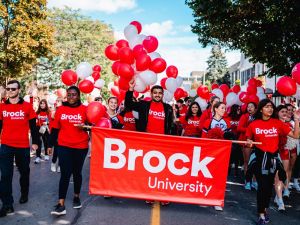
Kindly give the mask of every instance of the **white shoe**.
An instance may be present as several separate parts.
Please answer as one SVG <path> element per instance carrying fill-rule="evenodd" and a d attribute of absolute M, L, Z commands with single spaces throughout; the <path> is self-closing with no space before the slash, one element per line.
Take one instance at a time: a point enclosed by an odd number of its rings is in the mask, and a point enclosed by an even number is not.
<path fill-rule="evenodd" d="M 214 209 L 217 211 L 223 211 L 223 208 L 220 206 L 214 206 Z"/>
<path fill-rule="evenodd" d="M 291 192 L 287 189 L 289 188 L 285 189 L 284 189 L 283 193 L 283 197 L 289 197 L 290 193 Z"/>
<path fill-rule="evenodd" d="M 252 191 L 251 190 L 251 183 L 249 182 L 247 182 L 244 187 L 245 189 L 246 190 Z"/>
<path fill-rule="evenodd" d="M 279 196 L 275 195 L 274 202 L 275 204 L 279 205 L 278 201 L 278 197 Z"/>
<path fill-rule="evenodd" d="M 44 159 L 45 161 L 49 161 L 49 156 L 47 155 L 45 155 Z"/>
<path fill-rule="evenodd" d="M 56 166 L 56 164 L 55 163 L 51 163 L 51 170 L 52 172 L 56 172 L 57 171 Z"/>
<path fill-rule="evenodd" d="M 60 167 L 61 166 L 58 166 L 56 172 L 60 173 L 61 172 Z"/>
<path fill-rule="evenodd" d="M 257 191 L 258 189 L 258 183 L 256 181 L 252 181 L 251 186 L 251 187 Z"/>
<path fill-rule="evenodd" d="M 297 190 L 299 193 L 300 191 L 300 187 L 299 183 L 297 179 L 294 179 L 293 188 Z"/>
<path fill-rule="evenodd" d="M 285 208 L 284 203 L 282 198 L 277 198 L 278 210 L 281 211 L 285 211 Z"/>
<path fill-rule="evenodd" d="M 39 164 L 41 162 L 41 158 L 39 157 L 37 157 L 34 161 L 35 164 Z"/>

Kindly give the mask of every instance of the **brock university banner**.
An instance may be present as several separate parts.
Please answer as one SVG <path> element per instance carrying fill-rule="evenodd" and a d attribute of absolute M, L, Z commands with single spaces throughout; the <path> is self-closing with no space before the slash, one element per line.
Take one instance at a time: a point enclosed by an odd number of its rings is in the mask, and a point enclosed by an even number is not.
<path fill-rule="evenodd" d="M 177 202 L 207 205 L 224 205 L 224 197 L 229 160 L 231 148 L 231 142 L 222 140 L 202 139 L 144 133 L 100 128 L 92 128 L 92 148 L 91 159 L 90 182 L 89 190 L 90 194 L 115 196 L 122 197 Z"/>

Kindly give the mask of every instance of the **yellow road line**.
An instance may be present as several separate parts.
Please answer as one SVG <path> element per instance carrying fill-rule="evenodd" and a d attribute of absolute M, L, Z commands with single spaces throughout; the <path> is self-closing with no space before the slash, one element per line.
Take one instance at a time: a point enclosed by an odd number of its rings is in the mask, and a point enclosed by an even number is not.
<path fill-rule="evenodd" d="M 158 201 L 154 201 L 156 202 L 153 204 L 151 215 L 151 221 L 150 225 L 160 225 L 160 203 Z"/>

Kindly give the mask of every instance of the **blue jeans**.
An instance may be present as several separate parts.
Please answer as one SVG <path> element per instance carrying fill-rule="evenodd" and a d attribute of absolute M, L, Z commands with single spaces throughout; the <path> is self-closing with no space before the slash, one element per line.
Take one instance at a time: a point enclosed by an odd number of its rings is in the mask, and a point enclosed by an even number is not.
<path fill-rule="evenodd" d="M 30 166 L 29 168 L 30 160 L 30 148 L 17 148 L 5 145 L 2 144 L 0 150 L 0 169 L 1 173 L 0 188 L 0 197 L 4 206 L 11 206 L 14 202 L 12 194 L 12 183 L 14 167 L 14 158 L 17 167 L 20 174 L 20 181 L 19 179 L 21 190 L 21 195 L 27 196 L 29 191 L 29 186 Z"/>

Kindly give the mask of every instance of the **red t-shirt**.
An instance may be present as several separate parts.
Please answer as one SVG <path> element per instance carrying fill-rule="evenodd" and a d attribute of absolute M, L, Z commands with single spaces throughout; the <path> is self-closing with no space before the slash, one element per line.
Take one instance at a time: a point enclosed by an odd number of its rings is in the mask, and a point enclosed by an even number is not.
<path fill-rule="evenodd" d="M 0 118 L 3 122 L 2 132 L 1 137 L 1 143 L 12 147 L 21 148 L 29 148 L 29 139 L 28 135 L 29 129 L 29 120 L 36 118 L 36 114 L 32 107 L 30 103 L 24 101 L 21 103 L 14 104 L 6 103 L 0 104 Z"/>
<path fill-rule="evenodd" d="M 58 140 L 58 145 L 78 149 L 88 148 L 89 137 L 87 132 L 73 125 L 80 124 L 87 122 L 86 111 L 86 106 L 82 105 L 74 108 L 66 106 L 62 106 L 58 107 L 57 111 L 56 111 L 54 120 L 52 123 L 52 128 L 59 129 Z"/>
<path fill-rule="evenodd" d="M 126 112 L 123 117 L 120 115 L 118 116 L 120 120 L 120 122 L 124 125 L 123 129 L 125 130 L 136 131 L 136 128 L 135 119 L 133 115 L 132 111 L 128 112 Z"/>
<path fill-rule="evenodd" d="M 50 113 L 43 111 L 42 111 L 38 114 L 37 115 L 37 126 L 42 126 L 44 122 L 45 122 L 49 123 L 51 119 Z"/>
<path fill-rule="evenodd" d="M 247 129 L 246 133 L 246 137 L 256 142 L 262 142 L 261 146 L 260 144 L 255 146 L 265 152 L 275 153 L 279 148 L 279 137 L 282 136 L 287 136 L 288 134 L 291 130 L 290 126 L 281 121 L 277 119 L 270 118 L 269 120 L 255 120 L 251 123 Z"/>
<path fill-rule="evenodd" d="M 179 120 L 183 127 L 184 131 L 184 136 L 189 136 L 200 137 L 201 130 L 200 123 L 200 116 L 193 116 L 189 118 L 187 122 L 185 118 L 186 117 L 180 117 Z"/>
<path fill-rule="evenodd" d="M 152 101 L 150 107 L 149 113 L 148 115 L 147 132 L 152 133 L 160 134 L 164 134 L 164 128 L 165 114 L 164 110 L 163 103 L 159 102 L 158 103 Z"/>
<path fill-rule="evenodd" d="M 180 117 L 185 117 L 187 112 L 188 108 L 186 105 L 182 105 L 182 109 L 179 109 L 179 113 Z"/>

